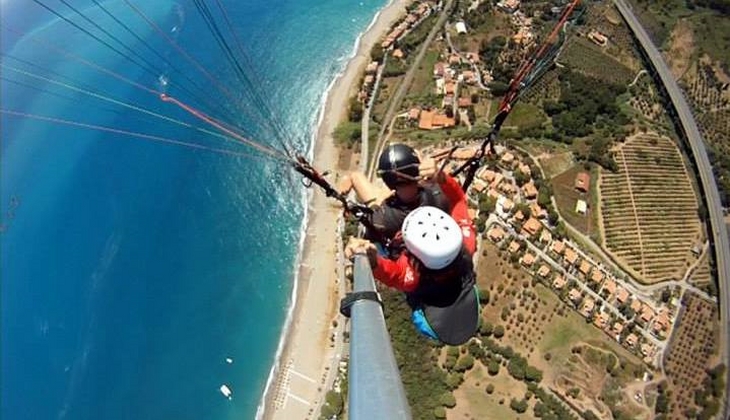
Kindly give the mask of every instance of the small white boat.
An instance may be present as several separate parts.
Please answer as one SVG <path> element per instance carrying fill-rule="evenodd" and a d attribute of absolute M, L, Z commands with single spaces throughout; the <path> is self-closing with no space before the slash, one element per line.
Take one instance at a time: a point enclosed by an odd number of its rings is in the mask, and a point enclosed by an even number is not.
<path fill-rule="evenodd" d="M 233 363 L 233 359 L 229 357 L 228 356 L 225 360 L 228 364 L 232 364 Z"/>
<path fill-rule="evenodd" d="M 230 388 L 225 384 L 224 384 L 219 387 L 221 393 L 230 400 L 232 399 L 232 392 Z"/>

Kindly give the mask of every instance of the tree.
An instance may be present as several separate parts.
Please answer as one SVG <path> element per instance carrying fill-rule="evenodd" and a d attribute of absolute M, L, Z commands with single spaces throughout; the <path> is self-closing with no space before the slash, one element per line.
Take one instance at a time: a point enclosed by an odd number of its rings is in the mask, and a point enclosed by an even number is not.
<path fill-rule="evenodd" d="M 433 416 L 437 419 L 445 419 L 447 418 L 447 414 L 445 409 L 443 406 L 439 406 L 433 409 Z"/>
<path fill-rule="evenodd" d="M 504 83 L 499 81 L 493 81 L 487 85 L 491 92 L 494 96 L 502 96 L 508 91 L 509 87 L 508 83 Z"/>
<path fill-rule="evenodd" d="M 480 334 L 483 336 L 487 337 L 493 334 L 493 325 L 487 321 L 483 320 L 480 326 Z"/>
<path fill-rule="evenodd" d="M 486 393 L 491 395 L 494 391 L 494 385 L 490 383 L 490 384 L 487 385 L 486 389 Z"/>
<path fill-rule="evenodd" d="M 480 288 L 479 291 L 479 298 L 480 304 L 485 305 L 489 303 L 490 298 L 490 294 L 489 289 L 485 288 Z"/>
<path fill-rule="evenodd" d="M 469 370 L 473 367 L 474 363 L 474 359 L 472 355 L 467 354 L 458 360 L 454 369 L 457 372 L 464 372 Z"/>
<path fill-rule="evenodd" d="M 500 363 L 493 359 L 491 360 L 490 360 L 487 366 L 489 375 L 494 376 L 498 374 L 500 369 Z"/>
<path fill-rule="evenodd" d="M 519 413 L 523 413 L 527 410 L 528 406 L 527 401 L 524 399 L 519 400 L 519 401 L 513 398 L 510 403 L 510 408 L 512 408 L 515 412 Z"/>
<path fill-rule="evenodd" d="M 440 397 L 440 401 L 441 405 L 448 408 L 452 408 L 456 406 L 456 400 L 454 396 L 451 392 L 446 392 Z"/>
<path fill-rule="evenodd" d="M 350 98 L 348 117 L 349 121 L 354 122 L 360 122 L 362 119 L 364 110 L 363 105 L 356 97 Z"/>
<path fill-rule="evenodd" d="M 494 329 L 494 337 L 498 339 L 504 336 L 505 331 L 503 326 L 501 325 L 497 325 Z"/>

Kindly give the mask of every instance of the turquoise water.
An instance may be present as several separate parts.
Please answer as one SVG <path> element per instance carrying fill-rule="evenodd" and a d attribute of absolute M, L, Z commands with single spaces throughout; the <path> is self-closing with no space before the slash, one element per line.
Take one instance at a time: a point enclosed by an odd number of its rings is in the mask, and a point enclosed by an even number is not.
<path fill-rule="evenodd" d="M 269 159 L 229 155 L 15 115 L 1 114 L 0 213 L 3 229 L 0 235 L 2 386 L 0 418 L 7 419 L 85 419 L 254 418 L 267 382 L 291 299 L 304 212 L 303 191 L 298 178 L 287 166 Z M 29 72 L 202 127 L 199 121 L 148 92 L 84 64 L 81 60 L 102 66 L 135 83 L 173 95 L 241 128 L 258 141 L 279 148 L 282 141 L 299 152 L 308 152 L 326 88 L 345 65 L 359 34 L 366 28 L 384 1 L 223 1 L 249 56 L 255 88 L 271 107 L 261 114 L 248 98 L 251 88 L 240 85 L 192 3 L 165 1 L 131 2 L 209 71 L 231 96 L 221 90 L 121 0 L 101 3 L 165 59 L 155 56 L 94 4 L 74 2 L 74 6 L 149 61 L 158 72 L 148 72 L 37 5 L 3 3 L 3 62 L 0 105 L 3 109 L 167 138 L 256 156 L 252 149 L 110 103 L 19 72 Z M 61 4 L 48 2 L 50 7 L 123 51 L 115 42 Z M 276 139 L 269 127 L 275 117 L 287 135 Z M 217 390 L 225 382 L 233 389 L 234 398 L 229 402 Z M 79 58 L 61 54 L 59 46 Z M 216 1 L 207 2 L 211 10 L 217 11 Z"/>

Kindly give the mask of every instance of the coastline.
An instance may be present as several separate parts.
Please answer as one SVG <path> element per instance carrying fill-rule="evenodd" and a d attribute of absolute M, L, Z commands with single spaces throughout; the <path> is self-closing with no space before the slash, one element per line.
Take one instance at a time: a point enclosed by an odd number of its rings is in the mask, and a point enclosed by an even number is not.
<path fill-rule="evenodd" d="M 335 329 L 331 321 L 338 319 L 339 288 L 337 256 L 339 207 L 318 189 L 313 189 L 307 196 L 307 213 L 301 251 L 297 260 L 299 264 L 290 311 L 279 346 L 275 363 L 270 373 L 260 407 L 256 417 L 266 419 L 318 418 L 320 404 L 330 385 L 328 375 L 337 369 L 340 336 L 331 347 L 330 338 Z M 318 118 L 317 134 L 313 146 L 313 166 L 322 171 L 337 169 L 339 149 L 335 146 L 332 133 L 340 122 L 345 119 L 349 100 L 357 91 L 360 78 L 370 60 L 370 51 L 375 44 L 380 41 L 394 23 L 405 14 L 405 7 L 412 0 L 392 0 L 376 14 L 368 27 L 355 41 L 353 54 L 342 72 L 336 76 L 323 96 L 324 105 Z"/>

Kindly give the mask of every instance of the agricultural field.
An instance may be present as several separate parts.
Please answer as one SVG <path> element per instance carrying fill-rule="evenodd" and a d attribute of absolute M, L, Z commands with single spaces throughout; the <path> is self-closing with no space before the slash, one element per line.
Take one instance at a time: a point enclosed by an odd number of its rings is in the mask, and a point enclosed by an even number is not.
<path fill-rule="evenodd" d="M 619 169 L 615 174 L 604 170 L 601 181 L 601 206 L 605 247 L 634 273 L 637 278 L 647 283 L 654 283 L 670 279 L 681 279 L 695 258 L 691 253 L 692 247 L 704 240 L 701 225 L 699 221 L 697 199 L 680 153 L 670 139 L 652 134 L 639 134 L 630 138 L 616 150 L 615 156 Z"/>
<path fill-rule="evenodd" d="M 679 325 L 673 336 L 665 361 L 665 369 L 669 383 L 666 391 L 670 394 L 668 409 L 669 419 L 682 419 L 687 418 L 687 409 L 699 412 L 700 407 L 695 404 L 695 393 L 705 388 L 706 369 L 710 369 L 717 363 L 715 354 L 719 345 L 717 341 L 719 325 L 716 305 L 688 292 L 685 296 L 684 308 Z"/>
<path fill-rule="evenodd" d="M 634 71 L 620 62 L 605 54 L 601 47 L 597 45 L 585 38 L 572 38 L 567 41 L 563 51 L 557 60 L 568 67 L 589 76 L 612 83 L 627 84 L 631 82 L 635 75 Z"/>

